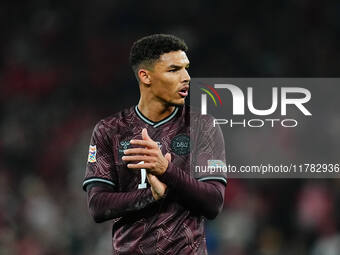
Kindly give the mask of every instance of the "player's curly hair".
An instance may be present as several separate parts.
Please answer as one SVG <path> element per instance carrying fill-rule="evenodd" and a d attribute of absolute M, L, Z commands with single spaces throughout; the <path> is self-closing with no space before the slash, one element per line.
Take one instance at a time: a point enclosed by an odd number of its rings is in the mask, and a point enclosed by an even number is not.
<path fill-rule="evenodd" d="M 181 39 L 173 35 L 165 34 L 154 34 L 142 38 L 136 41 L 131 48 L 129 60 L 137 79 L 138 81 L 138 71 L 140 67 L 147 68 L 152 68 L 153 64 L 159 59 L 162 54 L 180 50 L 187 52 L 188 48 L 185 42 Z"/>

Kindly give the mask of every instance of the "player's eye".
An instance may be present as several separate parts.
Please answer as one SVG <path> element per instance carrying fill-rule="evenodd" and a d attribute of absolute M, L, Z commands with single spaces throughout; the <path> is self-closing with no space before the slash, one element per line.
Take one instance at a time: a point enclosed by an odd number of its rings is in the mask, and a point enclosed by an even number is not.
<path fill-rule="evenodd" d="M 178 71 L 178 69 L 170 69 L 169 72 L 174 72 Z"/>

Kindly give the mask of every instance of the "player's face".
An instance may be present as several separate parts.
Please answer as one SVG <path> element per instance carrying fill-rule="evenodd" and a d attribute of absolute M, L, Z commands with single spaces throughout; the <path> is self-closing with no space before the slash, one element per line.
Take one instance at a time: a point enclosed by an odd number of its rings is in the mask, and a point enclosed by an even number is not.
<path fill-rule="evenodd" d="M 180 50 L 167 53 L 161 55 L 159 60 L 154 64 L 154 68 L 150 72 L 151 83 L 150 92 L 156 98 L 162 102 L 168 105 L 183 105 L 185 98 L 188 94 L 189 87 L 190 77 L 187 70 L 189 66 L 189 61 L 185 52 Z"/>

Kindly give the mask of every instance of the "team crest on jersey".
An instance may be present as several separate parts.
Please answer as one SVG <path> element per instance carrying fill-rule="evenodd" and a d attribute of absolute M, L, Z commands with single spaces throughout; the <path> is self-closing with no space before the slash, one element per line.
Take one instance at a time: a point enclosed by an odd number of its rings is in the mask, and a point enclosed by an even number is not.
<path fill-rule="evenodd" d="M 92 163 L 95 162 L 96 162 L 96 154 L 97 150 L 96 149 L 96 145 L 90 145 L 89 147 L 88 162 Z"/>
<path fill-rule="evenodd" d="M 171 148 L 174 153 L 178 155 L 185 155 L 189 153 L 190 151 L 190 137 L 184 134 L 179 134 L 174 137 L 171 142 Z"/>

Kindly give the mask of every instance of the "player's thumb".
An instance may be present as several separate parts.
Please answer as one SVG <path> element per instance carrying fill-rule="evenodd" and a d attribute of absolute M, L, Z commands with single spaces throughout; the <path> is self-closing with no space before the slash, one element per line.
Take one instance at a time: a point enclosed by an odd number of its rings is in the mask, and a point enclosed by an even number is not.
<path fill-rule="evenodd" d="M 166 152 L 165 157 L 168 161 L 169 162 L 171 162 L 171 154 L 169 153 L 167 153 Z"/>
<path fill-rule="evenodd" d="M 151 140 L 152 142 L 152 140 L 149 136 L 146 128 L 143 128 L 142 132 L 142 136 L 143 140 Z"/>
<path fill-rule="evenodd" d="M 155 180 L 156 177 L 153 175 L 147 172 L 147 178 L 149 183 L 152 184 Z"/>

